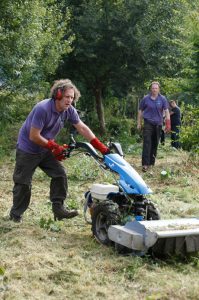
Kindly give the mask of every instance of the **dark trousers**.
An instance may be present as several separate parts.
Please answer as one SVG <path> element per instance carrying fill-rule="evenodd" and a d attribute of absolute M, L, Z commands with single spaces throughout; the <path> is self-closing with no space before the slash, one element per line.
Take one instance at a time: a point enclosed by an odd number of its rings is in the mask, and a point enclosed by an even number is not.
<path fill-rule="evenodd" d="M 180 148 L 179 135 L 180 130 L 179 127 L 181 126 L 177 125 L 172 125 L 171 128 L 171 146 L 177 148 L 177 149 Z"/>
<path fill-rule="evenodd" d="M 143 167 L 145 164 L 146 166 L 153 165 L 155 164 L 155 160 L 157 153 L 157 149 L 160 138 L 160 134 L 161 132 L 162 126 L 156 125 L 154 125 L 145 120 L 144 122 L 143 137 L 143 144 L 142 159 L 142 163 Z"/>
<path fill-rule="evenodd" d="M 11 209 L 10 214 L 18 217 L 22 215 L 28 207 L 30 202 L 31 194 L 31 189 L 32 177 L 37 167 L 39 167 L 51 178 L 50 189 L 50 199 L 52 203 L 63 203 L 66 197 L 67 193 L 67 180 L 66 173 L 63 166 L 60 162 L 56 160 L 50 151 L 44 153 L 38 154 L 30 154 L 20 150 L 17 150 L 16 155 L 16 163 L 14 172 L 13 177 L 14 184 L 13 193 L 13 205 Z"/>
<path fill-rule="evenodd" d="M 165 145 L 165 132 L 162 128 L 161 130 L 160 139 L 160 143 L 163 145 Z"/>

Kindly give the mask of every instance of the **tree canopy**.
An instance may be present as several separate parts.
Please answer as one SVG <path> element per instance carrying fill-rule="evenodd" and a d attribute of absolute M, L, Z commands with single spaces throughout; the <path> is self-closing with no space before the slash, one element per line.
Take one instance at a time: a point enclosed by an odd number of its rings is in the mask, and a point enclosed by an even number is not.
<path fill-rule="evenodd" d="M 24 102 L 24 90 L 32 92 L 49 87 L 54 79 L 61 78 L 70 78 L 77 84 L 82 93 L 81 106 L 94 113 L 94 107 L 100 124 L 100 133 L 105 132 L 105 121 L 104 109 L 110 111 L 111 99 L 116 99 L 121 102 L 131 99 L 131 107 L 136 110 L 136 100 L 146 93 L 149 81 L 156 79 L 161 81 L 164 94 L 198 105 L 198 31 L 198 8 L 199 0 L 156 1 L 152 0 L 135 1 L 131 0 L 50 0 L 20 1 L 2 0 L 0 4 L 0 39 L 1 43 L 0 56 L 0 106 L 4 111 L 8 109 L 13 110 L 15 106 L 11 107 L 12 103 L 5 100 L 7 96 L 5 90 L 11 92 L 21 92 L 21 101 Z M 130 105 L 120 104 L 122 117 L 130 113 L 124 111 L 125 106 L 129 111 Z"/>
<path fill-rule="evenodd" d="M 28 0 L 24 1 L 17 1 L 3 0 L 0 4 L 0 40 L 1 44 L 0 53 L 0 70 L 1 84 L 14 88 L 13 89 L 27 87 L 33 89 L 42 84 L 50 74 L 54 73 L 58 65 L 62 53 L 67 53 L 71 50 L 72 34 L 67 40 L 63 38 L 67 32 L 67 23 L 70 18 L 69 12 L 63 14 L 60 7 L 56 4 L 56 1 L 49 0 L 41 1 L 32 1 Z"/>
<path fill-rule="evenodd" d="M 69 0 L 69 4 L 73 18 L 71 21 L 71 27 L 75 37 L 73 44 L 73 52 L 63 56 L 63 62 L 60 66 L 58 74 L 71 77 L 83 83 L 95 98 L 98 115 L 100 122 L 102 132 L 105 128 L 103 113 L 103 108 L 102 95 L 105 95 L 107 90 L 113 90 L 115 95 L 119 97 L 126 96 L 132 87 L 134 87 L 139 90 L 143 83 L 158 77 L 165 76 L 175 76 L 181 66 L 181 49 L 180 42 L 183 37 L 181 29 L 181 25 L 186 6 L 184 0 L 172 1 L 158 1 L 158 6 L 156 1 L 140 1 L 122 0 L 118 1 L 112 0 L 104 0 L 98 1 L 91 0 L 75 2 Z"/>

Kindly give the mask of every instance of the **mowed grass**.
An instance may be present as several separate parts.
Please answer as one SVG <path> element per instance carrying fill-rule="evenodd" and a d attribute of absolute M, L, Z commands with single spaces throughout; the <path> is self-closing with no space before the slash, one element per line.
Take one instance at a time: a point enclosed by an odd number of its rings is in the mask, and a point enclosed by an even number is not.
<path fill-rule="evenodd" d="M 12 200 L 12 175 L 14 164 L 13 157 L 0 162 L 0 295 L 0 299 L 16 300 L 29 299 L 116 299 L 144 299 L 148 300 L 167 299 L 199 299 L 199 255 L 195 254 L 185 258 L 172 257 L 165 260 L 156 259 L 149 256 L 142 257 L 132 256 L 124 256 L 117 254 L 113 248 L 98 244 L 92 236 L 90 225 L 85 222 L 83 215 L 84 194 L 94 182 L 113 182 L 112 178 L 109 173 L 104 174 L 91 158 L 80 155 L 71 158 L 63 163 L 68 171 L 69 187 L 68 203 L 70 207 L 79 209 L 80 215 L 74 219 L 56 222 L 53 221 L 49 196 L 49 179 L 38 169 L 35 175 L 33 182 L 31 205 L 24 215 L 23 224 L 15 224 L 7 219 Z M 199 216 L 199 172 L 197 159 L 182 151 L 175 151 L 167 145 L 159 147 L 157 165 L 147 173 L 142 174 L 140 163 L 140 148 L 130 154 L 126 155 L 126 160 L 133 165 L 152 189 L 154 194 L 149 197 L 158 205 L 162 218 L 192 217 Z M 169 174 L 168 178 L 162 179 L 160 172 L 165 169 Z"/>

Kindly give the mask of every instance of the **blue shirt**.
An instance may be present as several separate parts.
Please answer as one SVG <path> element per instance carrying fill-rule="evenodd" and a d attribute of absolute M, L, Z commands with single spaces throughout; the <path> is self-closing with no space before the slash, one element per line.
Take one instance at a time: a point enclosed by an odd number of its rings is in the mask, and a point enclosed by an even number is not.
<path fill-rule="evenodd" d="M 143 118 L 149 122 L 154 125 L 162 125 L 163 123 L 163 111 L 167 109 L 168 109 L 168 102 L 164 96 L 160 94 L 159 93 L 157 97 L 154 101 L 151 97 L 151 94 L 147 94 L 141 101 L 139 107 L 143 114 Z"/>
<path fill-rule="evenodd" d="M 22 126 L 19 132 L 17 144 L 17 148 L 29 153 L 33 153 L 34 154 L 43 152 L 47 150 L 33 142 L 29 139 L 30 130 L 32 126 L 33 127 L 41 130 L 41 134 L 44 138 L 48 139 L 54 139 L 63 127 L 66 120 L 72 124 L 77 124 L 80 120 L 78 114 L 76 110 L 72 105 L 66 111 L 60 112 L 56 111 L 55 102 L 53 99 L 45 99 L 35 105 L 25 121 Z"/>

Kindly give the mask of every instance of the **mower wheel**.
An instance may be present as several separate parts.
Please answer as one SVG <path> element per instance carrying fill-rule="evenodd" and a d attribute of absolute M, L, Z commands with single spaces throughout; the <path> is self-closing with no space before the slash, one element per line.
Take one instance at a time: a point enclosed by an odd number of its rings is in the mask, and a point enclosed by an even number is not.
<path fill-rule="evenodd" d="M 155 206 L 152 202 L 148 205 L 147 206 L 146 210 L 147 210 L 146 216 L 146 220 L 160 220 L 160 214 L 158 210 L 158 208 L 157 210 Z"/>
<path fill-rule="evenodd" d="M 92 217 L 92 231 L 95 238 L 99 243 L 106 245 L 111 245 L 113 242 L 109 239 L 108 234 L 108 229 L 110 225 L 116 225 L 121 223 L 121 218 L 119 210 L 117 205 L 113 203 L 111 205 L 110 202 L 107 204 L 100 204 L 95 206 Z"/>

